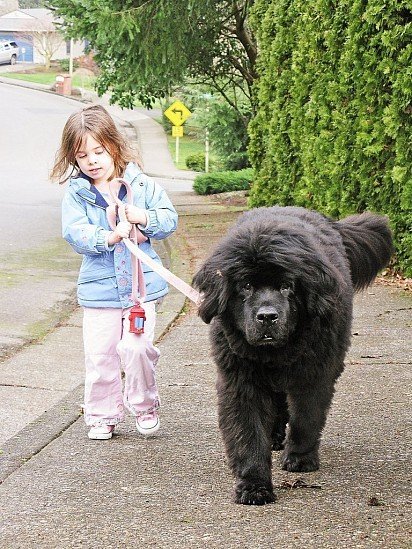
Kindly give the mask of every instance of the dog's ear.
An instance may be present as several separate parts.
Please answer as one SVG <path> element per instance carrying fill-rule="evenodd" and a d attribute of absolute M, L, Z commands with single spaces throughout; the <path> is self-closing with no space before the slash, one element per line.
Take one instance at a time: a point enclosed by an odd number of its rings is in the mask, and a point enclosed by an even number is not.
<path fill-rule="evenodd" d="M 208 261 L 204 264 L 195 275 L 193 279 L 193 285 L 200 291 L 202 300 L 198 309 L 198 314 L 205 323 L 210 323 L 213 318 L 217 315 L 223 313 L 227 306 L 229 294 L 227 279 L 220 270 L 216 268 L 216 263 Z"/>
<path fill-rule="evenodd" d="M 310 317 L 316 317 L 327 318 L 336 308 L 340 285 L 342 278 L 338 270 L 318 260 L 314 264 L 309 266 L 302 278 L 305 288 L 307 310 Z"/>
<path fill-rule="evenodd" d="M 318 316 L 324 318 L 329 316 L 336 304 L 335 297 L 335 286 L 331 280 L 326 280 L 325 277 L 320 277 L 323 279 L 323 283 L 318 280 L 312 284 L 307 295 L 307 307 L 309 315 L 312 317 Z"/>

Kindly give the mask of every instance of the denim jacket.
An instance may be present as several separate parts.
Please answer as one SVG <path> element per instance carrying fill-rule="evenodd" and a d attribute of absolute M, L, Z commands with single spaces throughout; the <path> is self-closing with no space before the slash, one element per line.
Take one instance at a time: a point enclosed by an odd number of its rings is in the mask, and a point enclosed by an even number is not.
<path fill-rule="evenodd" d="M 134 304 L 131 299 L 132 283 L 131 258 L 129 249 L 121 242 L 112 246 L 107 246 L 107 239 L 110 229 L 106 214 L 107 202 L 84 174 L 71 178 L 62 203 L 62 229 L 63 237 L 77 253 L 84 254 L 78 279 L 78 303 L 86 307 L 128 308 Z M 149 220 L 147 226 L 138 228 L 149 239 L 139 245 L 140 249 L 161 264 L 160 259 L 151 245 L 151 239 L 164 239 L 177 229 L 177 214 L 165 191 L 150 178 L 145 175 L 134 163 L 129 163 L 123 178 L 132 185 L 135 206 L 145 209 Z M 168 291 L 167 283 L 146 265 L 142 263 L 146 287 L 146 301 L 152 301 L 165 295 Z M 119 199 L 126 201 L 126 190 L 123 185 L 119 192 Z"/>

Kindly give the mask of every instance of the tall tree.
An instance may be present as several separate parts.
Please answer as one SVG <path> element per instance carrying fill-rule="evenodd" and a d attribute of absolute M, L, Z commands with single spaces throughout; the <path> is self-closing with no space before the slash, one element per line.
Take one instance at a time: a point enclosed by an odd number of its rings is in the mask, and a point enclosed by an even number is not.
<path fill-rule="evenodd" d="M 148 106 L 157 98 L 167 96 L 172 87 L 183 82 L 185 78 L 207 84 L 221 94 L 236 109 L 236 98 L 239 94 L 252 100 L 252 86 L 256 77 L 255 66 L 257 51 L 255 38 L 248 24 L 248 12 L 255 0 L 52 0 L 50 7 L 63 20 L 62 27 L 67 36 L 88 40 L 96 55 L 96 60 L 102 70 L 97 84 L 99 93 L 111 91 L 112 101 L 129 108 L 137 98 Z"/>

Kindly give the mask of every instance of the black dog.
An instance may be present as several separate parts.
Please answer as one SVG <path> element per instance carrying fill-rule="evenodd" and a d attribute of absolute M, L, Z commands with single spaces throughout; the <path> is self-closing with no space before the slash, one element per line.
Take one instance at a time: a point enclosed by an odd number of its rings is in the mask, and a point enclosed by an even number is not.
<path fill-rule="evenodd" d="M 230 466 L 237 480 L 235 502 L 246 504 L 265 504 L 275 501 L 271 476 L 271 450 L 283 450 L 281 462 L 284 469 L 290 471 L 313 471 L 319 468 L 318 452 L 320 437 L 334 392 L 334 384 L 344 368 L 344 357 L 350 343 L 353 293 L 369 285 L 378 273 L 388 262 L 393 251 L 391 233 L 385 218 L 368 213 L 352 216 L 340 221 L 334 221 L 313 211 L 292 207 L 257 208 L 244 214 L 195 275 L 194 284 L 204 295 L 198 313 L 207 324 L 214 318 L 211 328 L 212 350 L 218 369 L 219 424 L 223 437 Z"/>

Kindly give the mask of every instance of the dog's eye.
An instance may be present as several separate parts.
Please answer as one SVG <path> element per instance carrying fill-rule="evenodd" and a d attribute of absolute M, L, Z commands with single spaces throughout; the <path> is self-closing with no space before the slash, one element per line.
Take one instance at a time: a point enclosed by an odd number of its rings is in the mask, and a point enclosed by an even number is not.
<path fill-rule="evenodd" d="M 287 284 L 282 284 L 280 288 L 280 292 L 284 297 L 288 297 L 293 291 L 293 284 L 289 284 L 289 283 Z"/>
<path fill-rule="evenodd" d="M 253 290 L 253 288 L 251 284 L 250 283 L 246 283 L 243 287 L 243 291 L 246 296 L 250 296 L 252 294 Z"/>

